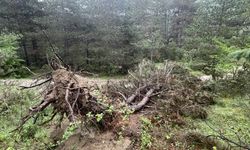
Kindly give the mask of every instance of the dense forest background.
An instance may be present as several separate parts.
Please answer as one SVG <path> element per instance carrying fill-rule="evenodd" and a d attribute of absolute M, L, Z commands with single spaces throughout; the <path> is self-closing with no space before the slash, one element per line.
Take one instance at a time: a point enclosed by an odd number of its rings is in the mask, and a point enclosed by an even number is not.
<path fill-rule="evenodd" d="M 6 68 L 6 62 L 1 62 L 1 66 L 6 69 L 1 71 L 6 77 L 14 71 L 9 66 L 20 66 L 21 63 L 31 68 L 42 69 L 47 62 L 47 55 L 51 54 L 52 43 L 56 50 L 66 63 L 76 70 L 84 70 L 98 73 L 113 74 L 126 74 L 128 70 L 144 58 L 150 59 L 156 62 L 160 62 L 167 59 L 187 62 L 192 69 L 199 70 L 214 77 L 220 76 L 222 71 L 231 67 L 229 61 L 226 56 L 233 52 L 238 52 L 236 57 L 244 53 L 244 57 L 249 57 L 249 50 L 238 51 L 250 47 L 250 0 L 24 0 L 0 0 L 0 30 L 3 38 L 13 44 L 11 49 L 17 50 L 17 56 L 23 60 L 17 59 L 8 62 Z M 46 38 L 45 32 L 49 38 Z"/>
<path fill-rule="evenodd" d="M 130 149 L 134 148 L 143 150 L 150 149 L 207 149 L 211 150 L 228 149 L 241 150 L 250 148 L 250 0 L 0 0 L 0 148 L 9 150 L 16 149 L 110 149 Z M 106 125 L 111 127 L 106 129 Z"/>

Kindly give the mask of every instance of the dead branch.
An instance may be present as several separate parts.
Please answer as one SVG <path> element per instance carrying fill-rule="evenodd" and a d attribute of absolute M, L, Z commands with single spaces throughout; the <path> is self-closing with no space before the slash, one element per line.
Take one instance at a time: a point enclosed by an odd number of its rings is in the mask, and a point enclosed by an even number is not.
<path fill-rule="evenodd" d="M 14 132 L 22 128 L 25 123 L 36 114 L 39 112 L 44 110 L 54 99 L 52 97 L 44 100 L 38 105 L 29 109 L 29 113 L 24 117 L 22 119 L 21 123 L 17 128 L 10 132 Z"/>
<path fill-rule="evenodd" d="M 116 93 L 120 95 L 121 95 L 125 102 L 126 100 L 127 102 L 127 99 L 125 95 L 120 92 L 114 92 Z"/>
<path fill-rule="evenodd" d="M 27 67 L 24 66 L 23 68 L 27 70 L 29 72 L 34 75 L 38 75 L 32 71 Z"/>
<path fill-rule="evenodd" d="M 47 40 L 48 41 L 53 53 L 55 56 L 57 60 L 57 63 L 62 63 L 64 67 L 66 67 L 67 70 L 70 68 L 63 60 L 55 50 L 55 49 L 47 34 L 44 29 L 43 31 L 42 29 L 42 31 L 44 35 Z"/>
<path fill-rule="evenodd" d="M 55 111 L 53 115 L 52 114 L 51 118 L 47 120 L 40 124 L 38 125 L 41 126 L 42 126 L 48 123 L 54 119 L 54 118 L 58 113 L 58 111 Z"/>
<path fill-rule="evenodd" d="M 206 122 L 205 122 L 208 127 L 213 131 L 219 135 L 208 135 L 207 138 L 211 137 L 215 137 L 220 139 L 224 141 L 234 145 L 240 148 L 247 149 L 245 150 L 250 150 L 250 145 L 248 145 L 242 142 L 241 140 L 237 142 L 234 141 L 225 136 L 220 130 L 217 130 L 215 129 Z"/>
<path fill-rule="evenodd" d="M 30 86 L 20 86 L 22 90 L 23 89 L 28 89 L 32 88 L 43 85 L 44 84 L 52 80 L 52 78 L 48 78 L 50 79 L 47 79 L 44 81 L 38 84 L 37 84 Z"/>
<path fill-rule="evenodd" d="M 105 88 L 105 92 L 97 86 L 96 87 L 88 85 L 84 78 L 58 64 L 56 59 L 54 63 L 52 60 L 51 64 L 55 63 L 54 69 L 50 78 L 45 81 L 51 81 L 51 82 L 46 89 L 50 92 L 45 94 L 44 99 L 40 104 L 30 109 L 29 113 L 22 120 L 22 124 L 17 128 L 21 128 L 25 122 L 35 115 L 49 106 L 52 106 L 56 112 L 53 112 L 50 121 L 53 120 L 55 114 L 61 114 L 61 119 L 63 119 L 65 113 L 70 122 L 73 122 L 79 117 L 85 118 L 90 111 L 94 116 L 101 113 L 104 114 L 102 122 L 96 122 L 96 119 L 90 120 L 93 124 L 105 126 L 105 128 L 109 126 L 115 117 L 119 116 L 118 108 L 127 107 L 137 112 L 145 107 L 145 111 L 156 111 L 157 106 L 164 104 L 167 113 L 172 113 L 181 112 L 181 108 L 184 106 L 194 106 L 199 105 L 197 101 L 201 99 L 201 97 L 210 100 L 210 96 L 202 94 L 197 96 L 197 92 L 201 89 L 201 82 L 194 80 L 190 81 L 191 77 L 183 69 L 178 66 L 175 66 L 171 63 L 166 65 L 164 69 L 160 69 L 154 66 L 153 63 L 145 61 L 141 64 L 137 70 L 130 72 L 128 78 L 119 82 L 108 83 Z M 107 113 L 107 111 L 111 105 L 115 107 L 113 113 Z M 146 107 L 147 103 L 154 98 L 156 99 L 150 103 L 154 106 Z M 40 83 L 26 88 L 31 88 L 44 84 Z M 96 90 L 100 90 L 101 95 L 94 93 Z M 121 97 L 125 100 L 125 104 L 120 101 Z M 174 71 L 181 72 L 173 74 Z M 190 113 L 197 113 L 195 108 L 195 111 Z M 159 96 L 157 99 L 153 96 Z M 176 69 L 181 69 L 177 71 Z"/>

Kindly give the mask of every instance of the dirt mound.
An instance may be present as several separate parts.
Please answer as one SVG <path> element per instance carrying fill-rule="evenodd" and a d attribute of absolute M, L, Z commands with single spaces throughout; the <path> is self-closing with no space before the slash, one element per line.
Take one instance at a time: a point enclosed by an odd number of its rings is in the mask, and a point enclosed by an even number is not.
<path fill-rule="evenodd" d="M 105 133 L 94 135 L 91 136 L 93 137 L 82 137 L 80 134 L 76 134 L 72 136 L 65 142 L 56 149 L 61 150 L 67 150 L 71 149 L 78 150 L 126 150 L 130 148 L 131 143 L 132 143 L 130 139 L 125 137 L 119 140 L 115 140 L 117 139 L 113 138 L 117 136 L 112 132 L 105 132 Z"/>

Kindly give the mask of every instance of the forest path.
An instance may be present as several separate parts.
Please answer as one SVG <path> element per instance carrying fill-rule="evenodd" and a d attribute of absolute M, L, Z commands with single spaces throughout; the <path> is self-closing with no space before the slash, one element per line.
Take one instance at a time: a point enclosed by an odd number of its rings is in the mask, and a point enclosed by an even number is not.
<path fill-rule="evenodd" d="M 35 83 L 35 82 L 40 83 L 44 81 L 45 80 L 42 80 L 36 81 L 36 79 L 32 79 L 26 78 L 28 79 L 0 79 L 0 86 L 26 86 L 26 87 L 31 85 Z M 94 77 L 84 77 L 82 78 L 90 84 L 88 85 L 96 85 L 101 86 L 107 84 L 108 80 L 110 82 L 117 82 L 122 80 L 125 78 L 116 78 L 118 77 L 110 78 Z M 202 81 L 212 80 L 212 77 L 207 75 L 204 75 L 199 77 Z"/>
<path fill-rule="evenodd" d="M 38 81 L 35 79 L 30 79 L 26 78 L 28 79 L 0 79 L 0 85 L 3 86 L 23 86 L 27 87 L 33 85 L 35 84 L 33 83 L 37 83 L 37 84 L 42 82 L 46 80 L 43 79 Z M 90 77 L 84 77 L 83 79 L 89 83 L 89 85 L 93 85 L 97 84 L 99 86 L 105 85 L 108 81 L 111 82 L 117 82 L 123 79 L 115 78 L 102 78 L 94 77 L 96 78 Z"/>

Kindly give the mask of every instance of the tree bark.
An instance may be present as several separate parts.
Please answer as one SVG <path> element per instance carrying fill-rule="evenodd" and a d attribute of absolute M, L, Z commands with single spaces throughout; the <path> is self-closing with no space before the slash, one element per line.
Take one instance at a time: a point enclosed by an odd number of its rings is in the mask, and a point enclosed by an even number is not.
<path fill-rule="evenodd" d="M 33 53 L 32 53 L 34 56 L 36 65 L 38 66 L 39 64 L 39 62 L 37 54 L 38 54 L 37 51 L 38 50 L 37 39 L 35 38 L 33 38 L 31 42 L 32 42 L 32 47 Z"/>
<path fill-rule="evenodd" d="M 149 99 L 153 93 L 154 91 L 154 89 L 150 89 L 146 94 L 144 98 L 136 105 L 134 105 L 131 107 L 134 111 L 138 111 L 143 108 L 144 104 L 145 106 L 149 100 Z"/>
<path fill-rule="evenodd" d="M 26 40 L 24 37 L 23 40 L 21 42 L 23 48 L 25 59 L 26 65 L 29 66 L 30 66 L 30 61 L 28 55 L 26 44 Z"/>
<path fill-rule="evenodd" d="M 86 63 L 88 66 L 89 62 L 89 42 L 87 42 L 86 47 L 87 45 L 86 52 Z"/>

